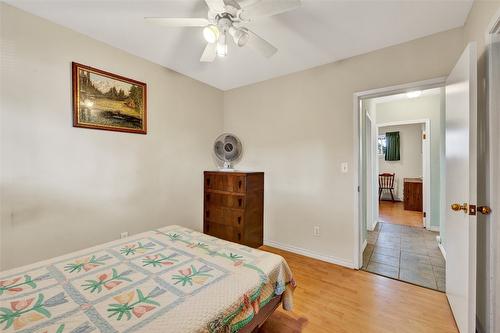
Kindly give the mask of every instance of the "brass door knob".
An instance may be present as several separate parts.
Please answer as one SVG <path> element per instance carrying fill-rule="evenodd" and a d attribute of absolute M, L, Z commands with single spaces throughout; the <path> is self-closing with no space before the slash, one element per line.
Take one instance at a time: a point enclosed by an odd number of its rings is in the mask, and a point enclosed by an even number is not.
<path fill-rule="evenodd" d="M 469 204 L 465 203 L 463 205 L 455 203 L 451 205 L 451 209 L 454 211 L 463 211 L 464 213 L 468 213 L 468 205 Z"/>
<path fill-rule="evenodd" d="M 478 206 L 478 211 L 484 215 L 489 215 L 491 212 L 491 208 L 487 206 L 480 206 L 479 208 Z"/>

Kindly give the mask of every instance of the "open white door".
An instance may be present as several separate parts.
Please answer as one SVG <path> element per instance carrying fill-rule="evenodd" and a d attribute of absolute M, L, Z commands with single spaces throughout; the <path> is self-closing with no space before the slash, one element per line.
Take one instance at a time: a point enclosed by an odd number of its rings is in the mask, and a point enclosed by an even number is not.
<path fill-rule="evenodd" d="M 477 59 L 475 43 L 470 43 L 465 50 L 446 81 L 446 212 L 445 229 L 446 269 L 446 293 L 459 329 L 461 333 L 475 333 L 476 299 L 476 232 L 477 162 L 476 144 L 477 140 Z"/>

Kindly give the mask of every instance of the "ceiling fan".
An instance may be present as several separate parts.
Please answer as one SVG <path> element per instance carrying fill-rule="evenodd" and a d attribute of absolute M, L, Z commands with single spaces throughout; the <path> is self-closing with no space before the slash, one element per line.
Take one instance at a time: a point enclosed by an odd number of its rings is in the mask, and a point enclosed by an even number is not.
<path fill-rule="evenodd" d="M 247 45 L 255 49 L 267 58 L 271 57 L 278 51 L 277 48 L 244 26 L 244 24 L 259 18 L 272 16 L 297 8 L 301 5 L 301 0 L 205 0 L 208 7 L 208 18 L 175 18 L 153 17 L 145 17 L 146 21 L 168 27 L 203 27 L 203 35 L 207 43 L 203 53 L 200 59 L 201 62 L 213 62 L 217 56 L 222 57 L 226 57 L 228 50 L 228 40 L 232 39 L 237 46 L 242 47 Z"/>

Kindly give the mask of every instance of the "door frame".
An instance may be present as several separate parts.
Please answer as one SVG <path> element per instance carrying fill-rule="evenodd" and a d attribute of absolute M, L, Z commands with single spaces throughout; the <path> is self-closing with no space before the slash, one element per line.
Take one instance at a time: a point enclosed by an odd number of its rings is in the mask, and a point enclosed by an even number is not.
<path fill-rule="evenodd" d="M 486 92 L 487 96 L 487 113 L 489 117 L 489 135 L 488 139 L 489 151 L 489 174 L 491 186 L 489 188 L 488 192 L 490 204 L 492 210 L 491 215 L 483 217 L 489 226 L 489 262 L 486 263 L 489 269 L 489 275 L 488 277 L 490 298 L 486 300 L 488 303 L 488 317 L 487 327 L 481 327 L 486 331 L 496 332 L 500 326 L 500 312 L 497 308 L 500 303 L 500 292 L 497 288 L 500 278 L 500 269 L 495 262 L 495 258 L 500 252 L 500 247 L 497 243 L 500 239 L 500 223 L 498 220 L 500 208 L 500 174 L 497 169 L 500 165 L 500 145 L 498 141 L 500 121 L 500 116 L 498 112 L 500 109 L 500 96 L 493 91 L 500 86 L 500 78 L 497 77 L 497 81 L 492 82 L 494 75 L 493 73 L 492 44 L 500 40 L 500 8 L 493 17 L 488 27 L 486 34 L 486 43 L 488 56 L 487 67 L 488 67 Z"/>
<path fill-rule="evenodd" d="M 370 205 L 371 211 L 369 214 L 367 211 L 367 216 L 371 217 L 370 225 L 367 223 L 367 230 L 373 231 L 376 227 L 378 223 L 379 210 L 378 207 L 378 194 L 376 197 L 376 203 L 375 200 L 374 193 L 378 193 L 375 186 L 378 186 L 378 179 L 375 179 L 375 174 L 378 174 L 378 163 L 374 162 L 378 160 L 377 145 L 378 129 L 376 125 L 376 121 L 371 117 L 369 113 L 366 113 L 366 116 L 369 121 L 371 126 L 370 131 L 371 136 L 369 140 L 368 140 L 371 148 L 370 152 L 372 164 L 376 168 L 370 171 L 370 177 L 368 177 L 369 171 L 365 170 L 367 176 L 367 180 L 370 179 L 372 183 L 372 197 L 369 198 L 371 202 Z M 363 251 L 366 245 L 367 244 L 363 244 Z"/>
<path fill-rule="evenodd" d="M 432 230 L 431 226 L 430 205 L 431 201 L 430 180 L 431 169 L 430 165 L 431 157 L 430 150 L 431 134 L 430 119 L 426 118 L 409 120 L 400 121 L 396 121 L 378 124 L 376 124 L 378 138 L 378 132 L 380 127 L 395 126 L 409 125 L 418 124 L 422 124 L 426 127 L 424 131 L 426 138 L 423 142 L 422 148 L 423 148 L 422 154 L 423 178 L 423 212 L 426 212 L 422 222 L 423 226 L 424 227 L 429 230 Z"/>
<path fill-rule="evenodd" d="M 353 93 L 353 110 L 354 114 L 353 121 L 353 133 L 354 146 L 353 153 L 355 157 L 353 160 L 353 167 L 356 171 L 353 178 L 354 197 L 353 210 L 354 215 L 353 228 L 354 233 L 353 259 L 354 257 L 353 266 L 356 270 L 362 266 L 362 238 L 361 227 L 362 223 L 361 219 L 363 215 L 361 210 L 366 208 L 361 206 L 362 200 L 359 199 L 365 190 L 364 185 L 360 182 L 362 170 L 363 156 L 360 148 L 361 140 L 361 120 L 360 116 L 362 111 L 362 100 L 371 98 L 406 93 L 415 90 L 424 90 L 433 88 L 444 87 L 446 81 L 446 77 L 438 77 L 432 79 L 385 87 Z"/>

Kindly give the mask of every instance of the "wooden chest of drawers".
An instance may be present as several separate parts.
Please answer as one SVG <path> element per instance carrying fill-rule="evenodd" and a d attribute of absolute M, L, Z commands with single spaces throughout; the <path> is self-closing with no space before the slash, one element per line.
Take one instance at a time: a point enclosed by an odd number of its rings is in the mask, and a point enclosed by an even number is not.
<path fill-rule="evenodd" d="M 264 172 L 232 172 L 204 171 L 204 233 L 220 238 L 252 247 L 260 247 L 263 243 L 263 221 L 264 187 Z"/>
<path fill-rule="evenodd" d="M 404 210 L 418 211 L 423 212 L 423 198 L 422 179 L 418 178 L 404 178 Z"/>

